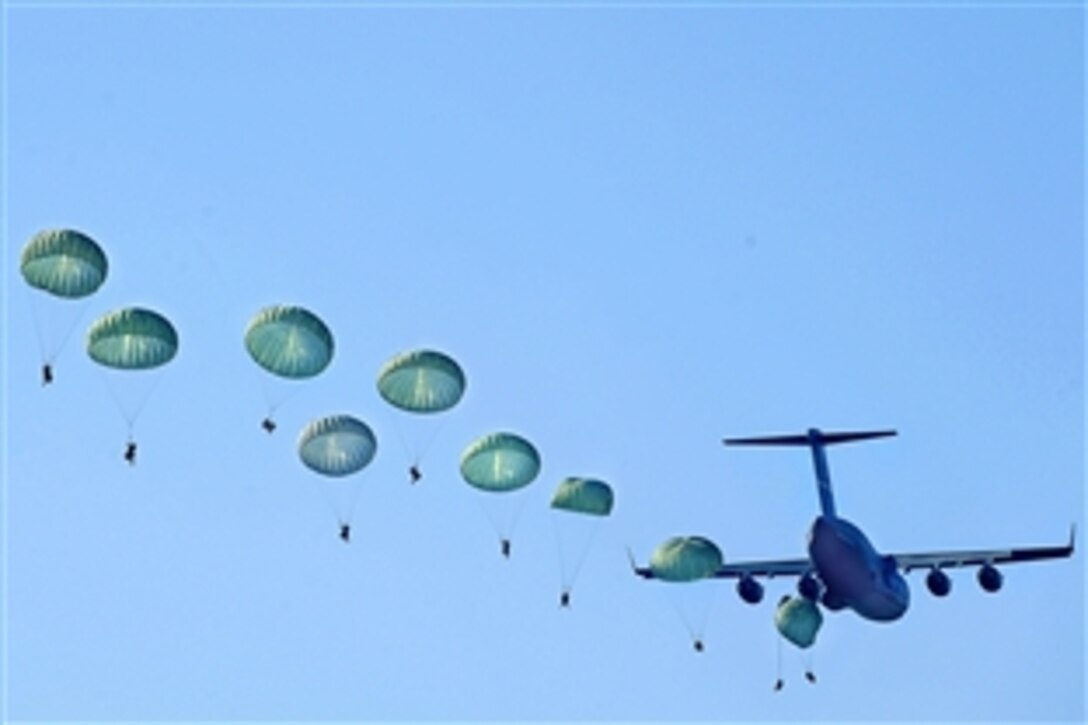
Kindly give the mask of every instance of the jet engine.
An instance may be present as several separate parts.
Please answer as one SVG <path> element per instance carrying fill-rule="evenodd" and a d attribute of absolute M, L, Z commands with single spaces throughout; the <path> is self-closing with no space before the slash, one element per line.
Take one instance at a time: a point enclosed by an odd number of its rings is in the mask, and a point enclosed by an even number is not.
<path fill-rule="evenodd" d="M 822 584 L 812 571 L 806 573 L 798 580 L 797 590 L 801 596 L 811 601 L 818 601 L 822 592 Z"/>
<path fill-rule="evenodd" d="M 999 570 L 991 564 L 987 563 L 978 570 L 977 578 L 980 585 L 986 592 L 993 593 L 1001 589 L 1003 582 L 1003 577 Z"/>
<path fill-rule="evenodd" d="M 737 586 L 737 591 L 741 599 L 748 604 L 757 604 L 762 600 L 764 593 L 764 587 L 750 575 L 744 575 L 739 580 Z"/>
<path fill-rule="evenodd" d="M 928 589 L 934 596 L 943 597 L 949 594 L 951 587 L 951 581 L 947 574 L 939 568 L 935 567 L 927 574 L 926 583 Z"/>

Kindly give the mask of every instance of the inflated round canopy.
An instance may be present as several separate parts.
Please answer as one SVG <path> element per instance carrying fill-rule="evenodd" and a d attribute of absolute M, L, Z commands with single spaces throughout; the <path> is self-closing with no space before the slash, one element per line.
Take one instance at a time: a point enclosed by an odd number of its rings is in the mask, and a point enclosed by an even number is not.
<path fill-rule="evenodd" d="M 807 648 L 813 644 L 823 621 L 823 617 L 816 603 L 804 597 L 786 597 L 778 607 L 775 614 L 775 625 L 781 635 L 800 648 Z"/>
<path fill-rule="evenodd" d="M 660 545 L 653 553 L 650 560 L 650 568 L 656 578 L 671 582 L 690 582 L 712 576 L 722 565 L 723 560 L 722 553 L 715 543 L 706 538 L 698 536 L 670 538 Z"/>
<path fill-rule="evenodd" d="M 94 322 L 89 330 L 87 340 L 87 352 L 92 359 L 107 367 L 128 370 L 144 370 L 158 367 L 172 360 L 178 349 L 178 336 L 173 326 L 165 317 L 154 311 L 137 307 L 131 307 L 107 313 Z"/>
<path fill-rule="evenodd" d="M 366 467 L 374 457 L 377 449 L 377 442 L 374 434 L 367 424 L 349 415 L 340 414 L 325 417 L 314 421 L 305 427 L 299 436 L 298 451 L 302 462 L 311 469 L 324 475 L 337 477 L 352 474 Z"/>
<path fill-rule="evenodd" d="M 541 461 L 536 449 L 526 439 L 511 433 L 500 432 L 485 436 L 471 443 L 464 451 L 461 457 L 460 467 L 463 478 L 471 485 L 485 491 L 502 492 L 511 491 L 524 487 L 533 481 L 539 472 Z"/>
<path fill-rule="evenodd" d="M 245 333 L 245 346 L 254 361 L 269 372 L 282 377 L 296 379 L 313 377 L 323 371 L 330 363 L 334 350 L 334 340 L 328 327 L 313 313 L 301 307 L 278 305 L 262 309 L 250 322 Z"/>
<path fill-rule="evenodd" d="M 465 391 L 466 381 L 463 371 L 453 359 L 443 353 L 431 350 L 418 350 L 397 355 L 386 363 L 379 372 L 377 384 L 380 394 L 387 402 L 405 411 L 421 413 L 433 413 L 447 410 L 457 404 Z"/>
<path fill-rule="evenodd" d="M 614 500 L 613 491 L 606 483 L 595 479 L 575 477 L 568 477 L 560 483 L 552 498 L 551 507 L 560 510 L 596 516 L 608 516 L 611 512 Z"/>
<path fill-rule="evenodd" d="M 27 283 L 34 287 L 60 297 L 74 299 L 87 296 L 95 292 L 105 281 L 108 271 L 108 260 L 99 245 L 89 237 L 77 231 L 66 229 L 45 230 L 35 235 L 23 248 L 21 258 L 21 272 Z"/>

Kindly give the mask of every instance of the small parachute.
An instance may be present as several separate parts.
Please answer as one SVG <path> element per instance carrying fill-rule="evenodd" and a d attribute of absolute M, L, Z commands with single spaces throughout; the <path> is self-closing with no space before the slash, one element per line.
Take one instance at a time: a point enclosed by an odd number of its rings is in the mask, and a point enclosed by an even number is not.
<path fill-rule="evenodd" d="M 513 433 L 500 432 L 482 437 L 468 446 L 461 456 L 460 469 L 465 481 L 476 488 L 484 491 L 500 493 L 514 491 L 531 483 L 539 473 L 541 463 L 539 454 L 529 441 Z"/>
<path fill-rule="evenodd" d="M 568 477 L 561 482 L 554 493 L 551 502 L 551 508 L 557 512 L 553 522 L 559 554 L 562 587 L 560 597 L 560 607 L 568 607 L 570 603 L 570 591 L 603 520 L 611 514 L 615 496 L 609 485 L 597 479 L 580 477 Z"/>
<path fill-rule="evenodd" d="M 87 341 L 87 350 L 90 357 L 96 362 L 107 367 L 122 370 L 148 370 L 164 365 L 173 359 L 178 349 L 178 336 L 172 324 L 160 314 L 146 308 L 132 307 L 111 312 L 99 318 L 89 329 Z"/>
<path fill-rule="evenodd" d="M 335 349 L 332 335 L 325 323 L 310 311 L 298 306 L 275 305 L 262 309 L 250 322 L 245 333 L 245 347 L 256 363 L 272 374 L 289 379 L 303 379 L 315 376 L 323 371 L 331 361 Z"/>
<path fill-rule="evenodd" d="M 29 285 L 55 296 L 68 299 L 79 299 L 94 293 L 105 281 L 108 271 L 108 261 L 100 246 L 91 238 L 80 232 L 68 229 L 56 229 L 41 232 L 35 235 L 22 250 L 21 261 L 21 273 Z"/>
<path fill-rule="evenodd" d="M 100 288 L 108 276 L 108 260 L 101 247 L 87 235 L 71 229 L 53 229 L 39 232 L 22 249 L 20 270 L 28 286 L 46 296 L 48 303 L 39 303 L 36 295 L 32 296 L 31 302 L 42 362 L 43 385 L 53 382 L 52 365 L 72 333 L 85 308 L 86 299 Z"/>
<path fill-rule="evenodd" d="M 387 362 L 379 371 L 377 384 L 380 395 L 390 404 L 404 411 L 425 414 L 445 411 L 456 405 L 464 394 L 466 385 L 465 375 L 456 361 L 443 353 L 431 350 L 417 350 L 397 355 Z"/>
<path fill-rule="evenodd" d="M 322 491 L 338 520 L 341 540 L 350 541 L 350 523 L 360 490 L 357 484 L 343 479 L 364 469 L 373 459 L 377 450 L 377 441 L 373 432 L 367 424 L 349 415 L 339 414 L 329 416 L 313 421 L 302 430 L 298 440 L 298 456 L 306 467 L 323 476 L 334 480 L 322 487 Z"/>
<path fill-rule="evenodd" d="M 363 422 L 349 415 L 340 414 L 325 417 L 314 421 L 304 428 L 299 437 L 298 448 L 300 459 L 310 469 L 325 476 L 342 477 L 360 471 L 370 463 L 376 453 L 377 441 L 371 429 Z"/>
<path fill-rule="evenodd" d="M 136 445 L 133 439 L 133 428 L 159 377 L 154 371 L 172 361 L 178 350 L 178 335 L 172 324 L 161 314 L 145 308 L 129 307 L 107 313 L 92 324 L 87 334 L 87 354 L 98 364 L 119 375 L 116 386 L 108 385 L 111 395 L 128 423 L 129 434 L 123 458 L 131 465 L 135 463 Z"/>
<path fill-rule="evenodd" d="M 650 559 L 649 566 L 655 578 L 665 582 L 685 584 L 681 587 L 670 587 L 669 599 L 690 635 L 695 652 L 704 652 L 704 634 L 718 586 L 710 580 L 723 563 L 722 552 L 713 541 L 701 536 L 670 537 L 655 549 Z"/>
<path fill-rule="evenodd" d="M 817 604 L 804 597 L 791 597 L 787 596 L 782 599 L 775 613 L 775 625 L 781 635 L 799 648 L 806 649 L 812 645 L 823 622 L 823 617 Z"/>
<path fill-rule="evenodd" d="M 329 329 L 321 319 L 307 309 L 298 306 L 274 305 L 262 309 L 252 318 L 245 331 L 244 342 L 249 355 L 263 369 L 276 377 L 290 381 L 308 380 L 324 371 L 330 363 L 334 352 L 334 339 Z M 272 418 L 275 411 L 288 397 L 285 391 L 276 396 L 266 388 L 265 395 L 268 406 L 268 414 L 261 425 L 269 434 L 275 430 L 276 425 Z"/>
<path fill-rule="evenodd" d="M 423 349 L 398 354 L 384 364 L 378 373 L 377 387 L 382 399 L 399 410 L 410 414 L 428 416 L 446 411 L 454 407 L 463 397 L 466 386 L 466 380 L 463 370 L 453 358 L 441 352 Z M 429 439 L 423 443 L 410 445 L 402 432 L 402 441 L 412 461 L 409 471 L 413 484 L 422 478 L 418 463 L 437 434 L 437 429 L 432 423 Z"/>
<path fill-rule="evenodd" d="M 612 489 L 605 483 L 596 479 L 573 477 L 568 477 L 562 481 L 553 496 L 550 506 L 554 509 L 593 516 L 608 516 L 611 512 L 613 505 L 614 497 Z"/>
<path fill-rule="evenodd" d="M 715 543 L 701 536 L 672 537 L 662 543 L 653 553 L 650 560 L 650 568 L 656 578 L 668 582 L 691 582 L 710 577 L 722 566 L 723 558 L 720 550 Z"/>
<path fill-rule="evenodd" d="M 540 470 L 541 462 L 539 454 L 529 441 L 513 433 L 501 432 L 488 435 L 476 440 L 465 449 L 461 456 L 460 469 L 463 478 L 470 485 L 488 495 L 488 504 L 492 503 L 492 494 L 509 494 L 525 487 L 536 478 Z M 510 538 L 525 498 L 518 496 L 515 501 L 503 500 L 494 501 L 491 510 L 485 510 L 500 540 L 502 556 L 509 558 L 511 543 Z"/>

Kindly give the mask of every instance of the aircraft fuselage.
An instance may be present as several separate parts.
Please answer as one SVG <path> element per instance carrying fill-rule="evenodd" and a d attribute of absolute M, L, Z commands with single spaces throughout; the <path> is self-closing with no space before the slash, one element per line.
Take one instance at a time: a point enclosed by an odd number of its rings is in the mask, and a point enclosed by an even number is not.
<path fill-rule="evenodd" d="M 866 619 L 885 622 L 897 620 L 904 615 L 909 605 L 909 589 L 905 580 L 899 573 L 894 559 L 880 555 L 858 527 L 844 519 L 822 515 L 815 519 L 809 533 L 809 557 L 825 589 L 824 602 L 830 609 L 848 607 Z"/>

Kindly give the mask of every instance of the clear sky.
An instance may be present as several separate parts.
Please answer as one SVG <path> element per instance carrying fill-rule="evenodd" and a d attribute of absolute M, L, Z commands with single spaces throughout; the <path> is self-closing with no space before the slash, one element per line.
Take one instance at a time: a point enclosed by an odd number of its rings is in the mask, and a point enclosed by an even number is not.
<path fill-rule="evenodd" d="M 624 547 L 644 561 L 659 542 L 678 533 L 713 537 L 729 560 L 799 556 L 818 503 L 806 451 L 723 449 L 721 436 L 893 426 L 900 437 L 831 451 L 838 508 L 886 552 L 1062 543 L 1084 516 L 1084 13 L 1081 7 L 750 5 L 540 7 L 193 4 L 62 5 L 20 1 L 4 8 L 4 716 L 13 720 L 704 719 L 1084 719 L 1084 559 L 1008 567 L 1002 593 L 983 594 L 970 571 L 956 572 L 951 597 L 934 600 L 914 573 L 912 610 L 891 626 L 830 613 L 812 653 L 819 684 L 806 684 L 797 650 L 782 647 L 783 692 L 777 693 L 774 603 L 793 583 L 773 580 L 761 606 L 743 605 L 727 581 L 711 587 L 705 653 L 695 653 L 678 612 L 691 591 L 632 577 Z M 18 253 L 34 232 L 72 226 L 94 236 L 110 256 L 110 279 L 86 304 L 56 365 L 56 383 L 41 387 L 36 327 L 64 316 L 22 283 Z M 99 314 L 133 304 L 165 313 L 180 331 L 180 354 L 158 377 L 135 427 L 141 459 L 132 469 L 121 458 L 127 431 L 110 379 L 84 353 L 85 329 Z M 338 342 L 330 369 L 289 396 L 272 437 L 260 430 L 270 379 L 246 355 L 241 336 L 251 315 L 271 303 L 303 304 L 325 318 Z M 434 431 L 390 409 L 375 392 L 376 370 L 392 354 L 425 345 L 452 353 L 468 373 L 468 393 L 437 429 L 419 486 L 408 485 L 406 445 Z M 297 432 L 314 417 L 351 412 L 376 430 L 379 454 L 359 476 L 354 541 L 342 544 L 316 477 L 297 460 Z M 472 439 L 505 429 L 532 439 L 544 459 L 540 478 L 522 492 L 511 560 L 502 559 L 481 495 L 459 479 L 458 455 Z M 561 610 L 551 491 L 567 475 L 600 476 L 616 489 L 616 508 L 593 542 L 568 610 Z"/>

